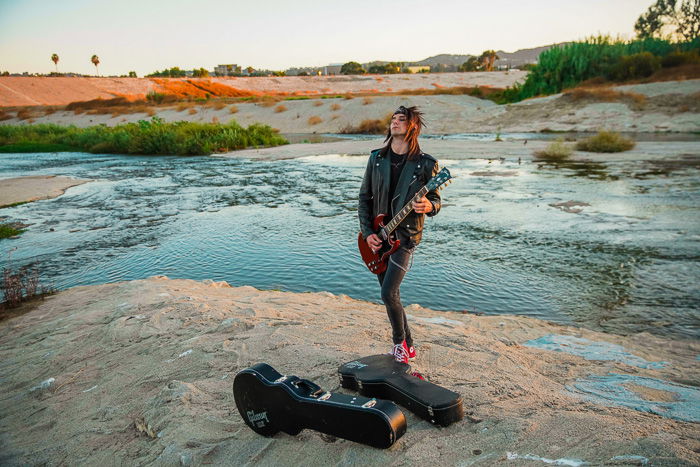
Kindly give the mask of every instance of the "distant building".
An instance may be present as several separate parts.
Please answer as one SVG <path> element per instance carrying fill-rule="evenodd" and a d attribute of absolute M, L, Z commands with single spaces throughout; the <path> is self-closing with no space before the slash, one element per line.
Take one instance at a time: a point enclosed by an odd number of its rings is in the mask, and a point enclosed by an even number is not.
<path fill-rule="evenodd" d="M 408 72 L 412 73 L 430 72 L 431 69 L 430 66 L 422 65 L 420 66 L 409 66 L 405 67 L 410 71 Z"/>
<path fill-rule="evenodd" d="M 242 71 L 241 67 L 236 64 L 224 64 L 222 65 L 217 65 L 214 70 L 216 76 L 230 76 L 241 75 Z"/>
<path fill-rule="evenodd" d="M 343 64 L 330 64 L 324 67 L 323 68 L 323 74 L 326 75 L 337 75 L 339 74 Z"/>

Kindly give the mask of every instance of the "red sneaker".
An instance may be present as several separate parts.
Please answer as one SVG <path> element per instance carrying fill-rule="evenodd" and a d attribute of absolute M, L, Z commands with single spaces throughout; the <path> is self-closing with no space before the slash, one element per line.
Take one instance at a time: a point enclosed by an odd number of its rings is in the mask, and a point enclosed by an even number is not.
<path fill-rule="evenodd" d="M 394 345 L 390 354 L 394 356 L 395 360 L 402 363 L 408 363 L 408 352 L 405 346 L 405 342 L 400 344 L 396 344 Z"/>
<path fill-rule="evenodd" d="M 410 362 L 415 360 L 417 356 L 414 346 L 409 346 L 411 347 L 407 347 L 408 358 Z M 404 345 L 406 345 L 405 343 L 404 341 Z"/>

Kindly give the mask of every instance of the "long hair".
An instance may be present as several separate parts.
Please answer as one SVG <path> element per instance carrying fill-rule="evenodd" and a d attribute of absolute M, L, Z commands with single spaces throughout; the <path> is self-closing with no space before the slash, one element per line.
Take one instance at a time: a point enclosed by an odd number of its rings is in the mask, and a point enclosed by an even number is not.
<path fill-rule="evenodd" d="M 423 114 L 416 106 L 408 107 L 401 106 L 391 115 L 401 114 L 405 115 L 407 120 L 407 131 L 404 139 L 408 142 L 408 158 L 413 161 L 421 152 L 418 140 L 421 130 L 421 128 L 426 126 L 423 119 Z M 387 152 L 390 145 L 391 135 L 391 130 L 389 127 L 384 143 L 388 143 L 385 147 L 385 153 Z"/>

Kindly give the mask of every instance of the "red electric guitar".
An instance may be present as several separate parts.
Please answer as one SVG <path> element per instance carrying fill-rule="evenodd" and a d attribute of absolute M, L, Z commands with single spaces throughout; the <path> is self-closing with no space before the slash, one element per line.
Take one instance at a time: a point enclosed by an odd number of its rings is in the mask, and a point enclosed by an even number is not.
<path fill-rule="evenodd" d="M 444 184 L 451 182 L 452 176 L 447 168 L 444 168 L 423 187 L 416 194 L 394 217 L 387 225 L 383 224 L 386 214 L 380 214 L 375 217 L 373 224 L 373 230 L 383 242 L 380 248 L 375 254 L 369 246 L 361 233 L 358 236 L 358 245 L 362 259 L 373 274 L 380 274 L 386 270 L 388 261 L 390 255 L 400 247 L 400 241 L 392 233 L 409 213 L 413 210 L 413 202 L 419 200 L 429 192 L 439 188 Z"/>

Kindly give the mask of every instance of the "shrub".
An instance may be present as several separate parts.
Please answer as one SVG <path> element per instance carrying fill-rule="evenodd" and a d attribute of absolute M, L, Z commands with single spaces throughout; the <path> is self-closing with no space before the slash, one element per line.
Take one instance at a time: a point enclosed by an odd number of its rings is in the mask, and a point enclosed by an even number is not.
<path fill-rule="evenodd" d="M 364 120 L 356 127 L 349 126 L 341 129 L 340 134 L 384 134 L 388 128 L 391 120 L 392 114 L 390 113 L 382 119 L 370 119 Z"/>
<path fill-rule="evenodd" d="M 280 99 L 270 96 L 264 96 L 257 104 L 263 107 L 270 107 L 274 106 L 278 103 Z"/>
<path fill-rule="evenodd" d="M 147 102 L 152 102 L 158 104 L 162 103 L 165 99 L 166 98 L 166 94 L 153 91 L 147 93 L 146 98 Z"/>
<path fill-rule="evenodd" d="M 631 149 L 635 146 L 635 142 L 629 139 L 624 137 L 618 133 L 606 131 L 601 131 L 596 135 L 592 136 L 576 143 L 576 149 L 581 151 L 605 153 L 620 152 L 626 151 Z"/>
<path fill-rule="evenodd" d="M 237 106 L 233 105 L 229 108 L 229 112 L 232 114 L 234 114 L 238 112 L 239 110 Z"/>
<path fill-rule="evenodd" d="M 20 109 L 17 113 L 17 118 L 20 120 L 25 120 L 33 118 L 34 116 L 33 112 L 28 109 Z"/>
<path fill-rule="evenodd" d="M 156 117 L 152 119 L 110 127 L 99 125 L 85 128 L 69 127 L 48 124 L 15 126 L 0 125 L 0 146 L 19 143 L 46 144 L 59 144 L 84 151 L 123 154 L 203 155 L 219 151 L 229 151 L 254 146 L 272 146 L 288 143 L 285 139 L 274 133 L 270 127 L 262 125 L 252 125 L 245 129 L 233 121 L 226 124 L 219 124 L 188 122 L 179 122 L 167 123 Z"/>
<path fill-rule="evenodd" d="M 363 98 L 363 105 L 368 105 L 372 103 L 373 103 L 373 99 L 370 97 L 367 97 Z"/>
<path fill-rule="evenodd" d="M 198 113 L 197 109 L 191 108 L 190 108 L 188 112 L 189 115 L 193 115 Z"/>
<path fill-rule="evenodd" d="M 700 62 L 700 56 L 697 50 L 685 52 L 675 51 L 666 56 L 661 59 L 661 63 L 662 67 L 667 68 L 696 63 Z"/>
<path fill-rule="evenodd" d="M 648 54 L 657 57 L 665 57 L 676 51 L 684 52 L 696 49 L 700 46 L 700 37 L 691 41 L 673 43 L 667 40 L 654 38 L 638 39 L 630 41 L 614 40 L 606 36 L 590 37 L 584 41 L 574 42 L 561 46 L 555 46 L 541 53 L 537 65 L 533 67 L 523 84 L 517 84 L 504 93 L 503 98 L 506 102 L 514 102 L 536 96 L 554 94 L 564 89 L 574 87 L 584 81 L 595 77 L 615 75 L 622 77 L 631 75 L 640 76 L 648 72 L 649 67 L 655 68 L 656 58 L 649 58 Z M 622 59 L 636 55 L 634 59 Z M 618 66 L 622 61 L 626 62 Z"/>
<path fill-rule="evenodd" d="M 324 104 L 321 100 L 317 100 L 313 102 L 313 106 L 316 107 L 322 106 Z"/>
<path fill-rule="evenodd" d="M 311 125 L 315 125 L 321 123 L 323 120 L 318 116 L 313 116 L 308 119 L 308 124 Z"/>
<path fill-rule="evenodd" d="M 608 76 L 612 79 L 618 81 L 625 81 L 635 79 L 644 78 L 650 76 L 661 68 L 661 60 L 648 51 L 621 57 L 620 57 L 617 63 L 612 66 Z"/>
<path fill-rule="evenodd" d="M 335 103 L 331 105 L 331 109 L 332 111 L 336 111 L 341 109 L 341 106 L 339 104 Z"/>
<path fill-rule="evenodd" d="M 34 267 L 28 266 L 24 266 L 15 271 L 8 268 L 4 268 L 2 280 L 0 283 L 0 290 L 4 297 L 4 302 L 0 305 L 3 310 L 6 306 L 10 308 L 19 306 L 23 302 L 38 297 L 42 297 L 56 292 L 51 288 L 46 288 L 40 285 L 38 270 Z"/>
<path fill-rule="evenodd" d="M 571 146 L 565 143 L 563 138 L 557 138 L 556 140 L 548 144 L 544 149 L 539 151 L 535 151 L 534 154 L 536 157 L 550 159 L 561 159 L 569 157 L 574 152 Z"/>
<path fill-rule="evenodd" d="M 279 113 L 287 111 L 288 109 L 285 105 L 279 104 L 281 105 L 276 106 L 274 110 L 276 112 L 274 113 Z"/>

